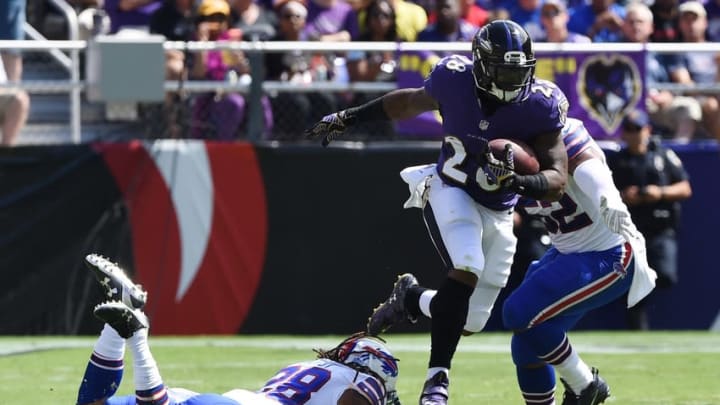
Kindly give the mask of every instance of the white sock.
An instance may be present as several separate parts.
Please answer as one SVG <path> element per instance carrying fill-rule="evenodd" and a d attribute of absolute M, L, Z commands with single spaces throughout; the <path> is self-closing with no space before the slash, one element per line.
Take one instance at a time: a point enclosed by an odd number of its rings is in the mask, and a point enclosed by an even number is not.
<path fill-rule="evenodd" d="M 429 318 L 431 318 L 430 308 L 430 304 L 433 298 L 436 294 L 438 290 L 425 290 L 421 295 L 419 299 L 419 307 L 422 313 Z"/>
<path fill-rule="evenodd" d="M 139 391 L 154 388 L 162 384 L 162 379 L 156 362 L 151 353 L 148 343 L 148 329 L 144 328 L 135 332 L 134 335 L 127 339 L 129 350 L 133 353 L 133 358 L 135 389 Z"/>
<path fill-rule="evenodd" d="M 575 350 L 572 350 L 569 356 L 561 363 L 555 366 L 556 370 L 572 389 L 575 394 L 580 394 L 593 380 L 592 372 L 589 366 L 585 363 L 584 363 Z"/>
<path fill-rule="evenodd" d="M 125 346 L 125 340 L 110 325 L 105 324 L 103 329 L 100 334 L 100 335 L 95 344 L 93 349 L 96 354 L 108 360 L 119 360 L 124 358 Z"/>
<path fill-rule="evenodd" d="M 442 367 L 432 367 L 428 369 L 428 370 L 426 379 L 430 379 L 437 374 L 437 373 L 442 371 L 445 372 L 449 379 L 449 369 Z"/>

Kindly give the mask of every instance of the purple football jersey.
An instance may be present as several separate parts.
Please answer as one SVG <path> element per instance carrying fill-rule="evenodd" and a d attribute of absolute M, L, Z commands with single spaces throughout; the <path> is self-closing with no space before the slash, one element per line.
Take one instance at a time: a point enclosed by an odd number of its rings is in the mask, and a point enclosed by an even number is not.
<path fill-rule="evenodd" d="M 567 115 L 568 102 L 562 91 L 553 83 L 535 78 L 528 96 L 525 100 L 516 103 L 498 104 L 492 108 L 482 108 L 481 101 L 477 96 L 472 70 L 473 64 L 469 58 L 459 55 L 452 55 L 439 61 L 424 83 L 425 91 L 438 102 L 445 136 L 438 162 L 437 171 L 445 183 L 464 189 L 475 201 L 491 209 L 502 210 L 513 208 L 519 196 L 515 193 L 500 191 L 490 192 L 480 187 L 478 181 L 483 181 L 484 173 L 480 164 L 488 140 L 500 138 L 513 138 L 531 144 L 538 135 L 561 131 Z"/>

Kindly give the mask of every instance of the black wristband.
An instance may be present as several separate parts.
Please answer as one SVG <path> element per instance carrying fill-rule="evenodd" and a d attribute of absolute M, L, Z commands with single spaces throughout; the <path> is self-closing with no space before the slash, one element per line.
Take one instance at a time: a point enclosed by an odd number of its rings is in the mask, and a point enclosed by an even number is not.
<path fill-rule="evenodd" d="M 516 175 L 511 184 L 511 189 L 519 194 L 538 200 L 540 200 L 547 194 L 549 187 L 547 179 L 543 174 L 539 173 L 534 175 Z"/>
<path fill-rule="evenodd" d="M 389 121 L 390 119 L 383 106 L 383 98 L 379 97 L 359 106 L 348 108 L 346 111 L 346 118 L 351 120 L 348 124 L 353 125 L 357 123 L 356 121 L 364 122 L 373 121 Z"/>

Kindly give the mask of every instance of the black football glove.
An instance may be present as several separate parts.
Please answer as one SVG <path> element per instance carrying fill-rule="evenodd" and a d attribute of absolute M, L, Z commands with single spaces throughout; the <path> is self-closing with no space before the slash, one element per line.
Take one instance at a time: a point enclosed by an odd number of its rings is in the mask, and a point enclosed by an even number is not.
<path fill-rule="evenodd" d="M 305 130 L 304 134 L 307 139 L 315 139 L 322 138 L 322 146 L 326 147 L 332 140 L 346 132 L 347 129 L 355 124 L 355 117 L 346 110 L 344 110 L 327 115 L 318 122 L 314 124 L 311 128 Z"/>
<path fill-rule="evenodd" d="M 514 156 L 511 144 L 506 144 L 505 147 L 502 159 L 497 159 L 489 148 L 486 149 L 485 156 L 486 161 L 483 168 L 488 180 L 489 184 L 497 185 L 501 188 L 511 188 L 516 174 L 514 170 Z"/>

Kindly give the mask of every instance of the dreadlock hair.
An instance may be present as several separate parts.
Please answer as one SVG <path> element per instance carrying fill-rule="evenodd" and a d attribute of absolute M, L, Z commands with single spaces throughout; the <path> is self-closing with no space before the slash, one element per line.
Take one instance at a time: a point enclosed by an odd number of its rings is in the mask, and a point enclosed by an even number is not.
<path fill-rule="evenodd" d="M 385 343 L 383 339 L 377 336 L 369 335 L 366 331 L 361 331 L 353 334 L 339 343 L 336 347 L 328 350 L 318 349 L 312 349 L 317 354 L 317 358 L 319 359 L 323 358 L 338 362 L 342 362 L 340 358 L 340 351 L 348 342 L 359 339 L 365 337 L 373 337 L 378 339 Z"/>
<path fill-rule="evenodd" d="M 329 350 L 317 349 L 312 349 L 317 355 L 317 359 L 328 359 L 345 365 L 355 370 L 356 372 L 368 374 L 376 378 L 383 386 L 383 390 L 386 390 L 385 383 L 385 379 L 374 371 L 365 366 L 363 366 L 356 364 L 345 364 L 342 357 L 346 356 L 350 353 L 345 352 L 348 343 L 365 337 L 370 337 L 379 340 L 384 343 L 387 341 L 376 335 L 371 335 L 364 331 L 360 331 L 353 334 L 341 342 L 335 347 Z M 399 361 L 399 359 L 393 357 L 394 361 Z"/>

